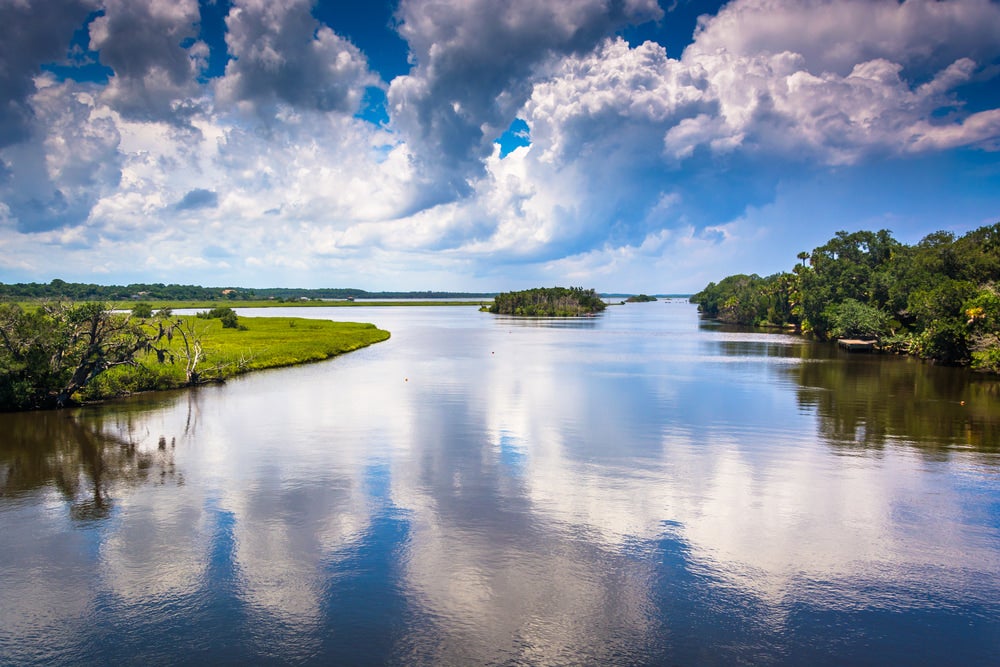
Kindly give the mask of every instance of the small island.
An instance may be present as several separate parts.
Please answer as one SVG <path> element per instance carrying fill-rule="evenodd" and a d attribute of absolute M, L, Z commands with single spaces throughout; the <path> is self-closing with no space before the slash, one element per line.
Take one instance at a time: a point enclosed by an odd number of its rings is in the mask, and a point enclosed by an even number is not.
<path fill-rule="evenodd" d="M 581 287 L 554 287 L 550 288 L 539 288 L 503 293 L 498 295 L 490 307 L 483 306 L 483 310 L 491 313 L 531 317 L 567 317 L 592 316 L 604 310 L 606 305 L 593 289 L 585 289 Z"/>
<path fill-rule="evenodd" d="M 631 296 L 626 299 L 626 303 L 632 303 L 653 302 L 657 301 L 657 297 L 644 294 L 640 294 Z"/>

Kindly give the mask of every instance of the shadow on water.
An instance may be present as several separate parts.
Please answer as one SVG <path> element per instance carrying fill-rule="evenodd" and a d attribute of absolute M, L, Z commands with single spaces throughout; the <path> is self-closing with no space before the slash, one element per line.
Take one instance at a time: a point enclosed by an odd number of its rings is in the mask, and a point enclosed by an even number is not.
<path fill-rule="evenodd" d="M 141 445 L 136 438 L 127 413 L 116 414 L 101 410 L 80 410 L 37 413 L 0 413 L 0 431 L 6 435 L 0 440 L 0 499 L 16 498 L 55 489 L 68 506 L 71 519 L 82 521 L 100 520 L 109 517 L 122 490 L 148 484 L 183 484 L 183 474 L 177 470 L 174 460 L 176 436 L 159 435 L 155 447 Z"/>

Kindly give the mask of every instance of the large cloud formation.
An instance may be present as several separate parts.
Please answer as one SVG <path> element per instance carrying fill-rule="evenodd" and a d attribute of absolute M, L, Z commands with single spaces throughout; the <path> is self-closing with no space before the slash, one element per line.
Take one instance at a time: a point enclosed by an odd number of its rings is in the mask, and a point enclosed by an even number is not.
<path fill-rule="evenodd" d="M 782 211 L 803 187 L 805 173 L 843 179 L 879 163 L 885 170 L 962 150 L 991 157 L 1000 145 L 1000 102 L 988 93 L 1000 74 L 1000 4 L 986 0 L 734 0 L 700 20 L 683 52 L 654 42 L 630 43 L 618 35 L 629 25 L 671 22 L 672 14 L 653 0 L 489 1 L 483 0 L 401 0 L 394 26 L 410 48 L 410 71 L 386 84 L 370 69 L 365 51 L 345 34 L 317 19 L 311 0 L 235 0 L 225 16 L 225 69 L 209 75 L 210 48 L 198 1 L 114 0 L 22 2 L 11 0 L 0 5 L 0 265 L 7 276 L 47 280 L 56 263 L 68 278 L 177 279 L 177 271 L 200 283 L 353 285 L 361 275 L 369 288 L 430 287 L 497 289 L 515 284 L 607 279 L 628 290 L 653 278 L 687 290 L 775 244 L 780 222 L 762 220 L 761 210 Z M 530 145 L 501 152 L 495 141 L 517 117 L 528 126 Z M 385 92 L 387 122 L 361 118 L 374 90 Z M 110 73 L 104 78 L 73 69 L 74 61 L 92 59 Z M 988 198 L 972 215 L 995 216 L 997 202 Z"/>
<path fill-rule="evenodd" d="M 358 48 L 326 26 L 321 25 L 310 13 L 310 0 L 289 0 L 285 2 L 271 2 L 267 0 L 236 0 L 226 20 L 228 31 L 226 39 L 231 60 L 216 88 L 221 102 L 248 102 L 267 105 L 280 102 L 299 109 L 354 113 L 360 105 L 366 86 L 376 86 L 381 80 L 369 71 L 365 57 Z"/>
<path fill-rule="evenodd" d="M 662 11 L 654 0 L 629 0 L 625 2 L 606 2 L 602 0 L 566 0 L 562 2 L 541 2 L 522 0 L 499 3 L 488 0 L 450 0 L 443 2 L 404 0 L 399 7 L 400 33 L 408 42 L 416 66 L 409 75 L 396 78 L 389 88 L 390 113 L 396 125 L 433 165 L 453 165 L 453 174 L 460 183 L 476 165 L 490 154 L 492 142 L 514 119 L 516 113 L 530 95 L 532 82 L 548 64 L 570 54 L 589 51 L 609 34 L 626 24 L 661 18 Z"/>
<path fill-rule="evenodd" d="M 30 130 L 32 112 L 29 100 L 35 89 L 34 80 L 42 63 L 61 60 L 66 54 L 68 44 L 74 31 L 96 6 L 96 0 L 40 0 L 32 3 L 7 1 L 0 4 L 0 147 L 26 139 Z M 46 16 L 46 21 L 39 20 L 39 16 Z"/>
<path fill-rule="evenodd" d="M 100 54 L 100 61 L 115 72 L 103 92 L 104 100 L 122 114 L 152 121 L 179 119 L 192 112 L 190 99 L 197 96 L 196 80 L 208 55 L 207 45 L 195 40 L 200 15 L 197 0 L 149 0 L 145 2 L 133 2 L 129 0 L 103 0 L 103 13 L 89 24 L 90 48 Z"/>

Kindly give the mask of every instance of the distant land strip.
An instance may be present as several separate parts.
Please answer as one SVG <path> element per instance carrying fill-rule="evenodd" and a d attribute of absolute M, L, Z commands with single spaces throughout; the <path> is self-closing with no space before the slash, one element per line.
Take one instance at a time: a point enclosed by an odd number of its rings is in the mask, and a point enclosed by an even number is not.
<path fill-rule="evenodd" d="M 206 287 L 191 285 L 152 283 L 137 283 L 126 285 L 105 285 L 73 283 L 55 279 L 48 283 L 0 283 L 0 299 L 22 301 L 64 299 L 76 301 L 132 302 L 141 301 L 152 303 L 209 302 L 216 306 L 219 302 L 281 302 L 368 299 L 393 300 L 407 300 L 411 306 L 413 300 L 446 299 L 492 299 L 496 293 L 476 293 L 437 291 L 390 291 L 374 292 L 353 288 L 270 288 Z"/>
<path fill-rule="evenodd" d="M 139 302 L 149 303 L 155 308 L 210 308 L 222 302 L 237 307 L 317 306 L 417 306 L 421 305 L 450 306 L 480 305 L 484 302 L 493 300 L 499 292 L 405 291 L 387 291 L 373 292 L 356 288 L 273 288 L 205 287 L 194 285 L 151 283 L 136 283 L 125 285 L 101 285 L 89 283 L 74 283 L 56 279 L 48 283 L 0 283 L 0 300 L 24 302 L 67 300 L 78 302 L 95 301 L 110 303 L 117 309 L 130 309 L 132 304 Z M 603 299 L 627 298 L 633 294 L 623 292 L 599 293 Z M 690 294 L 656 294 L 657 298 L 690 298 Z"/>

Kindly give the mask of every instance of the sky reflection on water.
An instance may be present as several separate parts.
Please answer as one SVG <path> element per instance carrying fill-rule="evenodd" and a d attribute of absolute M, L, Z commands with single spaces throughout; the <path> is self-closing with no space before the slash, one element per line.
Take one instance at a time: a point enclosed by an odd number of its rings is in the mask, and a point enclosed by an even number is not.
<path fill-rule="evenodd" d="M 389 341 L 326 363 L 250 375 L 220 387 L 146 397 L 73 413 L 1 416 L 0 481 L 0 662 L 19 665 L 102 661 L 459 664 L 785 664 L 976 662 L 1000 652 L 1000 490 L 995 439 L 1000 404 L 991 384 L 901 360 L 851 358 L 791 336 L 726 331 L 700 324 L 686 303 L 617 306 L 582 326 L 522 326 L 466 308 L 294 309 L 293 315 L 371 321 L 393 332 Z"/>

